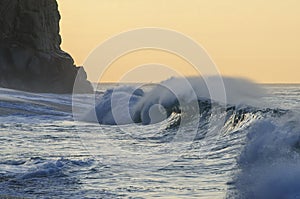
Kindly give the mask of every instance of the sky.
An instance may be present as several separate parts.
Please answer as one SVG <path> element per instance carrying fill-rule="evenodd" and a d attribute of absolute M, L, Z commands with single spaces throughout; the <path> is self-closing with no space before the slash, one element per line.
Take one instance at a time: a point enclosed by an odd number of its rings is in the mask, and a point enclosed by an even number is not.
<path fill-rule="evenodd" d="M 60 33 L 62 37 L 62 49 L 71 54 L 75 61 L 76 65 L 84 65 L 87 70 L 88 78 L 93 81 L 97 81 L 93 75 L 98 73 L 99 69 L 96 62 L 93 66 L 85 66 L 91 52 L 108 39 L 117 34 L 134 29 L 146 27 L 154 27 L 170 29 L 181 33 L 193 39 L 204 48 L 216 65 L 221 74 L 227 76 L 244 77 L 260 83 L 300 83 L 300 0 L 294 0 L 209 0 L 103 0 L 58 0 L 61 17 L 60 26 Z M 144 49 L 123 55 L 110 64 L 108 69 L 98 80 L 110 82 L 119 81 L 131 81 L 156 82 L 176 74 L 193 75 L 198 74 L 191 64 L 182 58 L 171 53 L 158 50 Z"/>

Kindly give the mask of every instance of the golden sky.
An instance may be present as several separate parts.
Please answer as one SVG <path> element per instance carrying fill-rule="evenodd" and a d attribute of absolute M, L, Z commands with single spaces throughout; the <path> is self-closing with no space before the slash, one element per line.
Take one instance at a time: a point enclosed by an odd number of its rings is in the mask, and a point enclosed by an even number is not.
<path fill-rule="evenodd" d="M 261 83 L 300 83 L 300 0 L 189 0 L 58 0 L 60 13 L 62 18 L 60 23 L 62 40 L 62 49 L 71 54 L 77 65 L 83 65 L 89 54 L 99 45 L 106 40 L 115 35 L 128 30 L 145 27 L 158 27 L 170 29 L 180 32 L 192 38 L 204 47 L 223 75 L 245 77 Z M 193 69 L 186 61 L 170 53 L 152 50 L 142 50 L 125 55 L 114 62 L 106 76 L 102 77 L 102 81 L 118 81 L 125 75 L 122 80 L 131 81 L 159 81 L 175 74 L 173 70 L 186 75 L 193 74 Z M 158 66 L 150 66 L 152 62 L 170 66 L 161 69 L 157 75 Z M 141 65 L 136 71 L 130 70 Z M 90 77 L 93 71 L 87 71 Z"/>

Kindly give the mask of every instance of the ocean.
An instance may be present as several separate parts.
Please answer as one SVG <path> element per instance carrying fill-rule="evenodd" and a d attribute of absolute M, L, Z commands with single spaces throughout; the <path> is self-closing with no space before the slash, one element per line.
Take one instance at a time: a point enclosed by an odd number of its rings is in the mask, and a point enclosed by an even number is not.
<path fill-rule="evenodd" d="M 258 99 L 259 103 L 247 103 L 239 96 L 232 97 L 233 101 L 240 98 L 241 102 L 229 101 L 225 104 L 212 101 L 206 97 L 196 96 L 198 100 L 189 100 L 189 91 L 178 97 L 185 100 L 183 106 L 164 89 L 154 90 L 160 98 L 156 98 L 151 91 L 155 85 L 149 85 L 137 89 L 132 85 L 101 84 L 97 89 L 97 95 L 75 94 L 76 98 L 69 94 L 36 94 L 1 88 L 0 93 L 0 198 L 10 197 L 25 198 L 187 198 L 245 198 L 253 199 L 300 198 L 300 84 L 277 84 L 259 85 L 266 94 Z M 86 104 L 89 98 L 95 99 L 97 106 L 92 111 L 92 118 Z M 116 103 L 111 102 L 113 90 L 115 92 Z M 234 95 L 228 91 L 227 95 Z M 126 106 L 130 107 L 127 111 Z"/>

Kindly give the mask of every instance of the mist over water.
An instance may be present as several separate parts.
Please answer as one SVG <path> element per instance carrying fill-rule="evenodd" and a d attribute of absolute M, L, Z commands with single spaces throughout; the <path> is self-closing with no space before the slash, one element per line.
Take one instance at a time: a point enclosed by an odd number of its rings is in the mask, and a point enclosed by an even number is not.
<path fill-rule="evenodd" d="M 96 106 L 95 110 L 91 110 L 89 114 L 79 117 L 84 120 L 98 122 L 101 124 L 125 124 L 142 122 L 143 124 L 147 124 L 160 122 L 166 119 L 175 111 L 193 102 L 201 100 L 208 100 L 221 104 L 219 105 L 244 106 L 261 106 L 260 98 L 266 95 L 263 89 L 259 85 L 255 84 L 248 80 L 235 78 L 223 77 L 221 83 L 221 87 L 217 82 L 221 81 L 219 77 L 211 76 L 202 78 L 201 77 L 175 78 L 174 77 L 152 86 L 152 89 L 143 90 L 143 86 L 120 86 L 116 88 L 105 91 L 102 97 L 96 99 L 95 103 L 93 98 L 89 103 L 97 105 Z M 94 114 L 98 118 L 91 119 Z"/>
<path fill-rule="evenodd" d="M 216 88 L 214 77 L 200 78 L 193 77 L 185 79 L 172 78 L 155 85 L 100 85 L 95 95 L 77 94 L 75 98 L 70 95 L 46 94 L 35 94 L 5 89 L 1 89 L 0 100 L 0 148 L 1 152 L 0 167 L 0 195 L 6 195 L 33 198 L 127 198 L 134 197 L 147 198 L 152 197 L 171 198 L 297 198 L 299 194 L 299 132 L 299 102 L 300 90 L 298 85 L 257 85 L 247 80 L 227 77 L 223 78 L 224 88 Z M 226 98 L 216 93 L 210 94 L 211 87 L 215 91 L 225 88 Z M 90 115 L 90 119 L 76 120 Z M 89 104 L 91 98 L 95 103 Z M 82 110 L 74 113 L 72 110 Z M 82 117 L 74 116 L 80 113 Z"/>

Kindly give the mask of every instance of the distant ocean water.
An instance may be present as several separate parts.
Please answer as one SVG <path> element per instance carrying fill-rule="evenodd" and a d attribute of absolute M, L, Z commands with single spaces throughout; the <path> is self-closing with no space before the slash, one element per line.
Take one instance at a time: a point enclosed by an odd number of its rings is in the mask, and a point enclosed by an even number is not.
<path fill-rule="evenodd" d="M 0 197 L 9 196 L 31 198 L 192 198 L 300 198 L 300 85 L 279 84 L 261 85 L 269 95 L 259 100 L 264 104 L 259 106 L 247 105 L 214 105 L 210 100 L 198 99 L 200 110 L 199 118 L 194 115 L 183 116 L 183 110 L 177 111 L 180 106 L 171 100 L 163 104 L 171 114 L 165 119 L 149 125 L 134 124 L 125 119 L 123 126 L 113 125 L 108 108 L 105 100 L 110 98 L 109 89 L 117 88 L 113 83 L 98 87 L 99 106 L 95 109 L 99 122 L 104 124 L 74 120 L 72 112 L 72 95 L 35 94 L 0 88 Z M 192 140 L 175 140 L 179 130 L 186 133 L 191 132 L 196 124 L 197 128 Z M 122 86 L 118 91 L 118 99 L 123 99 L 124 94 L 131 88 Z M 84 107 L 86 95 L 78 95 L 78 104 Z M 133 104 L 143 95 L 138 90 L 131 99 Z M 183 117 L 187 117 L 188 124 L 180 127 Z M 147 121 L 147 117 L 143 116 L 136 120 Z M 165 91 L 158 93 L 162 97 Z"/>

